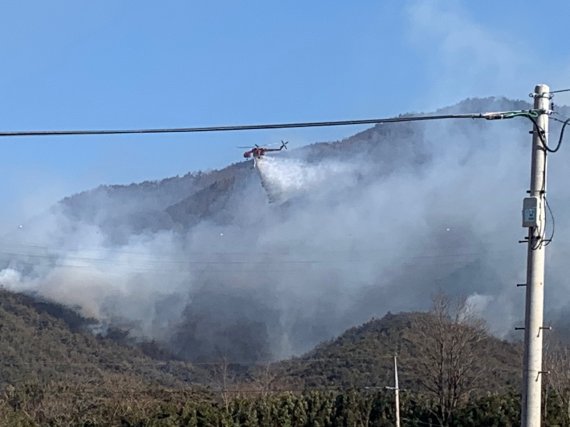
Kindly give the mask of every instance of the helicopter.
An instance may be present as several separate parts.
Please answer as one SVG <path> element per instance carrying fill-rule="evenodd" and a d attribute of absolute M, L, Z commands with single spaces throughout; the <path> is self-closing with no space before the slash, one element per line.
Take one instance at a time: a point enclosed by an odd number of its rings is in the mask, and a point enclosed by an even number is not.
<path fill-rule="evenodd" d="M 244 158 L 252 158 L 255 160 L 259 159 L 263 156 L 268 152 L 275 152 L 280 151 L 287 148 L 288 141 L 281 140 L 281 145 L 279 148 L 275 148 L 263 147 L 256 144 L 254 147 L 238 147 L 241 148 L 251 148 L 242 154 Z"/>

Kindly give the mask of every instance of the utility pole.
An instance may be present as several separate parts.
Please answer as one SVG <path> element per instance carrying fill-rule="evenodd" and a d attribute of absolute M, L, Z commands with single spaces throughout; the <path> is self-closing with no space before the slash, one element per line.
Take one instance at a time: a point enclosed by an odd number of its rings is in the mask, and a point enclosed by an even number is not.
<path fill-rule="evenodd" d="M 550 91 L 547 85 L 542 84 L 536 86 L 533 94 L 534 100 L 534 109 L 539 112 L 536 122 L 538 129 L 533 127 L 531 173 L 529 197 L 524 199 L 523 208 L 523 226 L 528 228 L 527 278 L 526 283 L 524 359 L 521 427 L 539 427 L 541 422 L 542 359 L 543 345 L 544 272 L 545 255 L 544 238 L 546 214 L 545 209 L 546 179 L 546 147 L 548 140 L 548 117 L 550 98 Z"/>
<path fill-rule="evenodd" d="M 396 427 L 400 427 L 400 418 L 399 395 L 399 383 L 398 378 L 397 361 L 397 357 L 398 356 L 394 355 L 394 376 L 395 380 L 394 383 L 394 387 L 386 387 L 386 389 L 393 390 L 394 390 L 395 394 L 395 411 L 396 421 L 395 425 Z"/>

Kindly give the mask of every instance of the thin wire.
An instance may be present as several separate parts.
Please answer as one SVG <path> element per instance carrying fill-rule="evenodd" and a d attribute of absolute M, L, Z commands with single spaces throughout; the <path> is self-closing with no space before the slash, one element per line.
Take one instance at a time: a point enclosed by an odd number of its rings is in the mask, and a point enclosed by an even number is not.
<path fill-rule="evenodd" d="M 562 121 L 563 125 L 561 129 L 558 142 L 556 148 L 547 151 L 554 153 L 558 151 L 560 147 L 563 140 L 564 132 L 565 128 L 570 122 L 570 117 L 563 122 Z"/>
<path fill-rule="evenodd" d="M 219 251 L 184 251 L 184 257 L 180 257 L 180 252 L 166 252 L 158 256 L 154 254 L 150 255 L 147 251 L 142 251 L 126 250 L 121 247 L 104 247 L 88 246 L 75 249 L 59 249 L 58 246 L 47 246 L 38 244 L 20 243 L 10 243 L 6 244 L 0 244 L 0 252 L 6 251 L 11 253 L 29 249 L 38 249 L 44 253 L 32 252 L 27 252 L 21 255 L 32 254 L 42 255 L 73 256 L 78 253 L 111 253 L 119 255 L 133 255 L 142 260 L 148 260 L 150 259 L 158 261 L 169 260 L 178 260 L 185 261 L 194 256 L 198 257 L 211 256 L 222 257 L 235 256 L 260 257 L 264 256 L 285 258 L 291 254 L 291 250 L 267 250 L 263 251 L 251 250 Z M 373 247 L 367 250 L 337 249 L 332 248 L 326 249 L 319 248 L 319 254 L 348 254 L 359 257 L 371 254 L 380 254 L 392 251 L 383 247 Z M 470 251 L 460 253 L 454 252 L 449 255 L 473 255 L 471 251 L 475 246 L 470 244 L 466 245 L 459 245 L 447 246 L 441 249 Z M 427 254 L 415 256 L 417 258 L 423 257 L 430 258 L 440 256 L 438 255 L 433 255 L 433 249 L 428 248 Z M 89 259 L 99 259 L 101 258 L 87 257 Z M 505 250 L 492 250 L 494 252 Z M 490 252 L 486 249 L 485 253 Z"/>
<path fill-rule="evenodd" d="M 546 196 L 544 197 L 546 206 L 552 220 L 552 230 L 549 238 L 544 242 L 543 246 L 545 247 L 549 245 L 552 241 L 554 237 L 555 231 L 555 218 L 552 210 L 548 201 L 547 197 Z"/>
<path fill-rule="evenodd" d="M 565 92 L 570 92 L 570 89 L 564 89 L 560 90 L 550 91 L 549 94 L 553 94 Z"/>
<path fill-rule="evenodd" d="M 560 123 L 564 123 L 565 121 L 566 120 L 562 120 L 552 116 L 549 118 Z M 555 112 L 553 112 L 553 114 L 558 114 Z"/>
<path fill-rule="evenodd" d="M 562 123 L 563 123 L 559 136 L 558 142 L 555 148 L 550 148 L 547 144 L 545 137 L 545 132 L 543 128 L 537 124 L 536 118 L 531 115 L 525 116 L 533 123 L 534 129 L 538 136 L 541 142 L 542 147 L 549 153 L 556 153 L 560 149 L 564 134 L 565 128 L 570 122 L 570 118 L 562 122 L 561 120 L 554 118 L 553 119 Z"/>
<path fill-rule="evenodd" d="M 296 128 L 341 126 L 409 122 L 454 119 L 484 119 L 488 120 L 505 119 L 531 114 L 532 110 L 526 111 L 519 111 L 496 112 L 486 113 L 409 116 L 403 116 L 387 118 L 314 122 L 281 123 L 273 124 L 236 125 L 224 126 L 200 127 L 172 128 L 140 129 L 91 130 L 51 130 L 29 131 L 10 131 L 0 132 L 0 137 L 37 136 L 60 136 L 83 135 L 106 135 L 129 134 L 152 134 L 175 133 L 193 133 L 216 132 Z"/>
<path fill-rule="evenodd" d="M 533 123 L 534 129 L 538 136 L 542 146 L 546 153 L 556 153 L 561 147 L 566 126 L 570 123 L 570 118 L 563 121 L 554 117 L 549 117 L 552 119 L 563 124 L 562 128 L 561 128 L 558 141 L 555 148 L 550 148 L 546 142 L 544 129 L 538 125 L 536 118 L 529 114 L 526 117 Z M 545 203 L 551 217 L 553 225 L 551 235 L 549 239 L 544 239 L 546 231 L 546 227 L 542 230 L 540 238 L 537 243 L 532 249 L 535 250 L 540 249 L 547 246 L 551 243 L 554 236 L 555 228 L 555 221 L 554 216 L 547 199 L 545 195 L 544 197 Z M 545 178 L 543 181 L 543 186 L 542 191 L 544 195 Z M 562 90 L 564 91 L 570 91 L 570 90 Z M 562 92 L 561 90 L 556 92 Z"/>
<path fill-rule="evenodd" d="M 533 124 L 534 131 L 536 132 L 540 140 L 542 146 L 548 153 L 550 150 L 547 145 L 545 138 L 545 133 L 544 129 L 540 126 L 538 124 L 535 118 L 530 116 L 528 116 L 528 118 Z"/>
<path fill-rule="evenodd" d="M 69 261 L 101 263 L 119 265 L 131 265 L 135 262 L 148 264 L 171 265 L 255 265 L 259 264 L 270 265 L 274 264 L 278 265 L 285 264 L 314 264 L 345 263 L 358 263 L 377 262 L 376 258 L 372 257 L 367 258 L 358 255 L 358 258 L 348 257 L 331 257 L 331 259 L 321 259 L 315 258 L 303 259 L 299 258 L 295 259 L 288 259 L 281 256 L 277 260 L 267 259 L 262 257 L 254 260 L 195 260 L 178 258 L 174 259 L 147 256 L 136 259 L 136 257 L 129 257 L 125 260 L 114 258 L 103 258 L 76 256 L 71 252 L 67 254 L 59 252 L 55 252 L 51 254 L 40 254 L 27 252 L 4 251 L 0 246 L 0 256 L 3 255 L 13 257 L 27 257 L 52 260 L 56 258 L 62 258 Z M 434 254 L 421 254 L 408 257 L 404 259 L 417 260 L 431 260 L 441 258 L 451 258 L 472 257 L 485 255 L 489 253 L 504 253 L 508 255 L 509 251 L 504 249 L 498 249 L 489 251 L 475 251 Z M 377 253 L 383 253 L 383 251 L 374 251 Z"/>

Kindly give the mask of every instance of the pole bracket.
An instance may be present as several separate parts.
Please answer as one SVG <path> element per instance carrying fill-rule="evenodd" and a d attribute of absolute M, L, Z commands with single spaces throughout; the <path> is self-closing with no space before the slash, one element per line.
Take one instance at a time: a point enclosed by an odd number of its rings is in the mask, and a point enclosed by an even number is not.
<path fill-rule="evenodd" d="M 539 327 L 539 332 L 538 330 L 537 338 L 540 337 L 541 331 L 545 330 L 550 331 L 552 330 L 552 327 L 550 326 L 543 326 Z"/>
<path fill-rule="evenodd" d="M 529 95 L 530 98 L 542 98 L 551 99 L 553 98 L 553 94 L 550 92 L 546 92 L 541 94 L 533 92 L 529 93 Z"/>

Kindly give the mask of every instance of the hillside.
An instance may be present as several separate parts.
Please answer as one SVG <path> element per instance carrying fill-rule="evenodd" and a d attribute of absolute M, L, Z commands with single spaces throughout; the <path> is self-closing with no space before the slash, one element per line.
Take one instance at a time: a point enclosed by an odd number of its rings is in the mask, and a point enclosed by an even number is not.
<path fill-rule="evenodd" d="M 145 232 L 155 232 L 176 227 L 177 219 L 175 206 L 186 199 L 207 190 L 221 181 L 235 179 L 236 174 L 244 165 L 230 166 L 220 171 L 189 173 L 181 177 L 172 177 L 157 181 L 147 181 L 137 184 L 102 186 L 65 198 L 54 209 L 61 210 L 62 214 L 70 220 L 97 226 L 104 232 L 109 244 L 122 244 L 131 236 Z M 207 206 L 211 202 L 207 200 L 199 203 L 196 209 L 213 210 Z M 168 207 L 174 207 L 174 216 L 169 213 Z M 205 218 L 201 215 L 198 219 Z"/>
<path fill-rule="evenodd" d="M 392 354 L 398 352 L 401 394 L 401 411 L 407 419 L 433 423 L 438 409 L 424 383 L 426 355 L 422 342 L 426 337 L 420 333 L 421 325 L 431 330 L 434 322 L 433 314 L 423 313 L 390 314 L 345 331 L 337 338 L 321 344 L 303 356 L 269 365 L 221 363 L 202 372 L 189 364 L 173 361 L 171 356 L 152 345 L 142 346 L 129 340 L 121 330 L 110 331 L 106 338 L 94 334 L 96 324 L 65 307 L 32 297 L 1 290 L 0 297 L 0 356 L 4 362 L 1 369 L 0 425 L 202 425 L 224 425 L 232 422 L 237 425 L 269 425 L 282 425 L 286 418 L 296 419 L 307 411 L 309 417 L 323 421 L 323 425 L 337 425 L 330 420 L 339 419 L 343 425 L 353 425 L 352 417 L 376 417 L 389 426 L 393 416 L 393 396 L 383 388 L 393 384 Z M 471 350 L 475 366 L 467 367 L 481 373 L 475 385 L 462 394 L 456 412 L 457 419 L 469 420 L 474 425 L 497 425 L 517 419 L 520 405 L 516 393 L 519 385 L 520 346 L 491 337 L 486 332 Z M 558 399 L 549 399 L 549 411 L 557 421 L 566 412 L 557 410 Z M 146 356 L 141 348 L 153 351 L 158 360 Z"/>
<path fill-rule="evenodd" d="M 172 228 L 178 224 L 193 225 L 202 220 L 211 218 L 223 212 L 227 208 L 230 195 L 235 194 L 239 189 L 235 182 L 250 178 L 256 175 L 249 162 L 240 162 L 219 170 L 208 172 L 189 173 L 181 177 L 172 177 L 157 181 L 149 181 L 127 185 L 103 186 L 63 199 L 61 205 L 66 216 L 100 226 L 111 239 L 125 238 L 129 235 Z M 313 164 L 325 160 L 342 160 L 348 157 L 366 158 L 376 162 L 378 175 L 385 176 L 402 167 L 418 167 L 430 161 L 432 155 L 424 145 L 427 132 L 434 127 L 430 123 L 400 123 L 390 126 L 379 124 L 340 141 L 315 143 L 295 150 L 293 155 L 303 157 Z M 451 106 L 436 110 L 432 114 L 447 114 L 486 111 L 520 110 L 531 108 L 529 102 L 490 97 L 468 99 Z M 464 136 L 473 136 L 485 131 L 485 124 L 481 121 L 449 123 L 448 134 L 458 133 Z M 566 115 L 568 107 L 556 108 L 561 115 Z M 525 122 L 514 123 L 525 128 Z M 292 153 L 281 153 L 286 156 Z"/>
<path fill-rule="evenodd" d="M 119 330 L 108 331 L 106 337 L 98 336 L 96 321 L 81 316 L 71 309 L 27 295 L 0 290 L 0 361 L 0 387 L 27 381 L 81 383 L 103 383 L 111 378 L 121 378 L 124 382 L 144 383 L 151 387 L 184 388 L 194 384 L 208 385 L 217 382 L 215 369 L 202 370 L 187 363 L 178 362 L 156 344 L 136 342 L 128 339 L 126 333 Z M 275 363 L 270 368 L 277 383 L 304 388 L 353 388 L 382 387 L 393 382 L 393 355 L 398 353 L 401 384 L 404 388 L 417 391 L 421 390 L 419 378 L 423 375 L 419 361 L 422 356 L 417 321 L 431 321 L 428 313 L 389 313 L 380 319 L 373 319 L 359 326 L 350 328 L 335 339 L 322 343 L 303 356 Z M 521 350 L 519 345 L 485 335 L 477 350 L 482 365 L 494 367 L 486 373 L 484 381 L 489 390 L 501 390 L 518 385 Z M 235 380 L 239 382 L 250 376 L 256 376 L 259 369 L 253 365 L 233 363 L 236 374 Z"/>
<path fill-rule="evenodd" d="M 219 201 L 220 194 L 235 191 L 233 186 L 228 184 L 255 174 L 249 162 L 240 162 L 219 170 L 208 172 L 189 173 L 180 177 L 172 177 L 157 181 L 148 181 L 126 185 L 104 186 L 65 198 L 61 203 L 66 216 L 99 225 L 104 229 L 108 229 L 109 235 L 127 226 L 127 232 L 134 233 L 171 227 L 175 222 L 184 221 L 179 211 L 185 205 L 190 205 L 191 209 L 203 213 L 196 219 L 204 219 L 223 209 L 225 205 Z M 403 123 L 390 126 L 379 124 L 340 141 L 315 143 L 292 151 L 298 155 L 305 157 L 314 164 L 326 159 L 341 159 L 354 156 L 372 159 L 377 163 L 382 175 L 390 174 L 397 166 L 418 166 L 430 159 L 430 154 L 423 145 L 427 131 L 432 125 L 420 123 Z M 528 102 L 511 100 L 504 98 L 476 98 L 465 100 L 455 105 L 436 110 L 432 114 L 445 114 L 486 111 L 517 110 L 531 108 Z M 463 122 L 450 123 L 450 134 L 455 129 L 476 134 L 484 129 L 484 122 L 470 122 L 466 129 Z M 568 109 L 563 107 L 559 111 L 563 116 Z M 206 197 L 205 191 L 211 194 Z M 281 153 L 286 156 L 291 153 Z"/>
<path fill-rule="evenodd" d="M 16 294 L 0 289 L 0 388 L 25 382 L 64 382 L 69 386 L 81 384 L 101 384 L 104 391 L 110 384 L 120 382 L 127 386 L 137 384 L 158 387 L 185 387 L 207 380 L 200 370 L 190 365 L 174 361 L 169 362 L 157 360 L 145 355 L 143 350 L 152 351 L 152 345 L 127 345 L 121 344 L 111 337 L 103 337 L 94 333 L 95 322 L 91 319 L 85 319 L 69 308 L 22 294 Z"/>
<path fill-rule="evenodd" d="M 398 354 L 398 367 L 401 387 L 414 392 L 423 391 L 422 382 L 426 375 L 422 368 L 426 361 L 426 356 L 422 351 L 422 336 L 418 329 L 418 322 L 431 324 L 434 320 L 429 313 L 405 313 L 389 314 L 380 319 L 373 319 L 360 326 L 351 328 L 335 339 L 321 344 L 311 351 L 301 357 L 282 362 L 278 366 L 281 376 L 310 388 L 382 388 L 393 384 L 394 380 L 393 354 Z M 484 333 L 483 339 L 474 347 L 475 355 L 482 376 L 473 390 L 497 392 L 518 388 L 520 383 L 520 367 L 522 363 L 522 349 L 520 345 L 501 340 Z"/>

